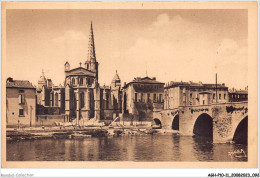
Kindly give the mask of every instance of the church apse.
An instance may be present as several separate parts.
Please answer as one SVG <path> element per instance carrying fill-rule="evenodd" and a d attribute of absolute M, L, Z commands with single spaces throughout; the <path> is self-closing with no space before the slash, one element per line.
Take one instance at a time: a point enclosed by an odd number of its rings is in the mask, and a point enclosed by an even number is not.
<path fill-rule="evenodd" d="M 37 97 L 37 102 L 42 105 L 52 107 L 59 108 L 60 114 L 64 114 L 70 117 L 70 121 L 76 120 L 77 124 L 81 119 L 88 120 L 112 120 L 121 113 L 122 107 L 122 95 L 121 80 L 116 70 L 116 72 L 109 86 L 100 86 L 98 79 L 99 73 L 98 67 L 99 63 L 97 62 L 96 55 L 93 27 L 92 22 L 90 28 L 88 51 L 87 58 L 84 64 L 80 62 L 78 67 L 72 68 L 68 60 L 64 65 L 64 69 L 65 79 L 63 85 L 55 86 L 52 83 L 51 79 L 47 79 L 43 74 L 40 79 L 38 84 Z"/>

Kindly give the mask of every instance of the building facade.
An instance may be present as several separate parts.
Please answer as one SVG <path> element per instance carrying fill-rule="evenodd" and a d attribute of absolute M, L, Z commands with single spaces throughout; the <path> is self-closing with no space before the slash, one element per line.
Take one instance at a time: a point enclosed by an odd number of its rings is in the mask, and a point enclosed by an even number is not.
<path fill-rule="evenodd" d="M 121 80 L 116 70 L 116 73 L 114 77 L 111 82 L 110 86 L 105 86 L 105 85 L 101 87 L 101 93 L 102 97 L 101 102 L 101 117 L 105 120 L 111 120 L 118 116 L 122 111 L 122 95 Z"/>
<path fill-rule="evenodd" d="M 172 109 L 176 108 L 180 106 L 199 105 L 208 105 L 214 103 L 225 103 L 229 101 L 228 89 L 229 88 L 224 85 L 226 84 L 204 84 L 200 82 L 199 83 L 189 82 L 169 82 L 164 89 L 164 99 L 165 97 L 164 108 L 167 109 Z"/>
<path fill-rule="evenodd" d="M 29 81 L 21 80 L 13 80 L 13 78 L 8 78 L 6 82 L 6 126 L 9 127 L 23 127 L 34 126 L 35 122 L 36 110 L 36 89 Z"/>
<path fill-rule="evenodd" d="M 64 86 L 54 86 L 49 78 L 47 80 L 43 73 L 38 83 L 37 96 L 37 100 L 38 108 L 43 106 L 45 111 L 44 113 L 51 114 L 59 113 L 60 114 L 65 114 L 69 116 L 70 120 L 76 119 L 76 122 L 79 123 L 79 120 L 83 119 L 90 120 L 88 119 L 103 120 L 107 119 L 112 120 L 114 116 L 118 116 L 122 109 L 122 105 L 121 96 L 122 96 L 121 81 L 116 71 L 115 76 L 112 81 L 110 86 L 99 86 L 98 75 L 99 71 L 98 70 L 99 63 L 97 62 L 95 48 L 93 27 L 91 22 L 90 30 L 88 52 L 88 57 L 84 64 L 80 63 L 79 67 L 71 69 L 70 64 L 68 61 L 64 64 L 64 69 L 65 77 Z"/>
<path fill-rule="evenodd" d="M 65 90 L 64 86 L 60 85 L 55 87 L 51 79 L 47 79 L 44 74 L 44 72 L 43 71 L 42 75 L 38 81 L 38 87 L 36 88 L 37 104 L 36 114 L 39 115 L 55 115 L 64 114 L 65 112 Z"/>
<path fill-rule="evenodd" d="M 123 107 L 122 109 L 123 115 L 123 119 L 128 120 L 129 118 L 134 120 L 137 121 L 152 121 L 153 117 L 153 111 L 157 110 L 161 110 L 163 109 L 163 105 L 164 99 L 163 100 L 164 87 L 164 83 L 163 83 L 156 81 L 156 78 L 151 78 L 147 77 L 141 78 L 137 77 L 139 78 L 136 78 L 132 81 L 126 84 L 123 88 L 122 103 Z"/>
<path fill-rule="evenodd" d="M 233 88 L 234 89 L 229 90 L 229 101 L 231 102 L 235 102 L 248 101 L 248 87 L 246 87 L 245 90 L 237 90 Z"/>

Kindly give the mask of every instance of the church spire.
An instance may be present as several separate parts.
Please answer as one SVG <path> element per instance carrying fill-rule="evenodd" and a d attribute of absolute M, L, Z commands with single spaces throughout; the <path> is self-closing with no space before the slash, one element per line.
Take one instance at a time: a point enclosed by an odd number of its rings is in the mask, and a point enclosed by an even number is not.
<path fill-rule="evenodd" d="M 95 47 L 94 40 L 94 36 L 93 31 L 92 20 L 91 23 L 90 30 L 89 39 L 88 54 L 88 60 L 91 61 L 89 60 L 94 59 L 95 62 L 96 60 Z"/>

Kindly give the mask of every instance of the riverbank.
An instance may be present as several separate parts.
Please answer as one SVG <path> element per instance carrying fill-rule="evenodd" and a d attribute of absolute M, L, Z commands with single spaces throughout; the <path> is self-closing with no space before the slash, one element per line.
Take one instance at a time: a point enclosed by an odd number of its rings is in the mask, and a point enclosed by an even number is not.
<path fill-rule="evenodd" d="M 71 139 L 76 138 L 101 137 L 110 136 L 133 135 L 152 134 L 178 133 L 178 131 L 172 131 L 160 129 L 153 129 L 150 127 L 95 127 L 43 127 L 37 127 L 39 128 L 34 128 L 12 129 L 7 129 L 6 133 L 6 137 L 7 141 L 16 140 L 27 140 L 42 139 L 51 138 L 55 139 L 62 138 L 67 138 Z"/>

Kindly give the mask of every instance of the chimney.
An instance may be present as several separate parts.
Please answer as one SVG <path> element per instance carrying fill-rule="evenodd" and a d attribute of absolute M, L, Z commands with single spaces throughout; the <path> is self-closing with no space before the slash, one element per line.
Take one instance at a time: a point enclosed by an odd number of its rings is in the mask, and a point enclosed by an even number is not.
<path fill-rule="evenodd" d="M 7 78 L 7 82 L 13 82 L 13 78 L 9 77 Z"/>

